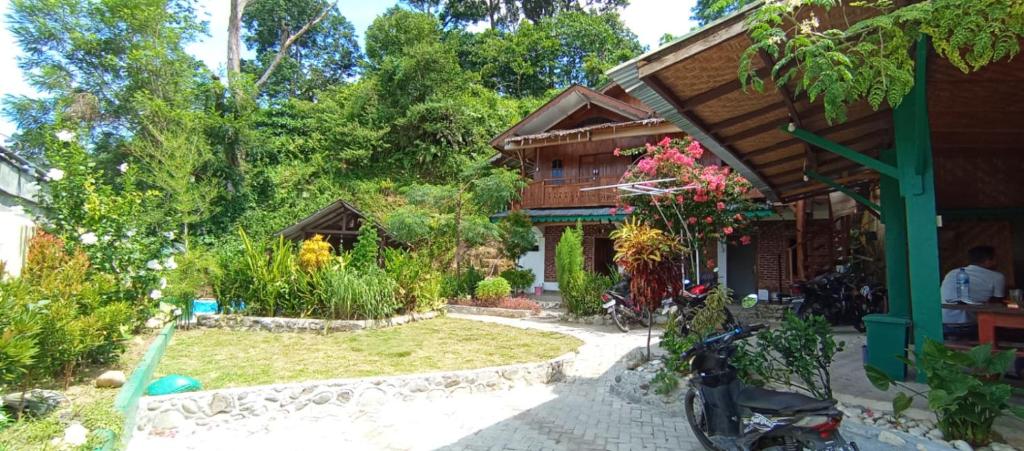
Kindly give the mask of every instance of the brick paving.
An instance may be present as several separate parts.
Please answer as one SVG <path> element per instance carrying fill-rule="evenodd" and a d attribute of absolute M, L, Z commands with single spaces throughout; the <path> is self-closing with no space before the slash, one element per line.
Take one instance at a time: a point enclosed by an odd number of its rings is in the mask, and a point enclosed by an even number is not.
<path fill-rule="evenodd" d="M 370 411 L 354 411 L 349 415 L 318 418 L 298 418 L 266 424 L 239 424 L 229 428 L 193 431 L 172 437 L 134 437 L 130 450 L 312 449 L 378 450 L 456 450 L 479 451 L 502 450 L 700 450 L 700 446 L 692 434 L 683 415 L 671 415 L 656 407 L 629 404 L 608 392 L 621 358 L 631 350 L 646 343 L 645 330 L 624 334 L 609 326 L 564 325 L 534 321 L 487 317 L 452 315 L 458 317 L 565 333 L 577 336 L 585 342 L 565 382 L 544 386 L 527 387 L 503 392 L 463 395 L 441 400 L 389 403 Z"/>

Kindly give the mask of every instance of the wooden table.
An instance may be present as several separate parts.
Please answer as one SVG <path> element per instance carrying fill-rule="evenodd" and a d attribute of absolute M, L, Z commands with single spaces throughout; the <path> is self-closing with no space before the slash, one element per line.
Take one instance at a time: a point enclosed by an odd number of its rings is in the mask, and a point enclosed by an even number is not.
<path fill-rule="evenodd" d="M 978 323 L 978 342 L 995 344 L 995 329 L 999 327 L 1003 328 L 1024 329 L 1024 309 L 1018 308 L 1009 308 L 1001 303 L 989 303 L 981 305 L 961 304 L 942 304 L 942 308 L 947 309 L 962 310 L 975 313 Z"/>

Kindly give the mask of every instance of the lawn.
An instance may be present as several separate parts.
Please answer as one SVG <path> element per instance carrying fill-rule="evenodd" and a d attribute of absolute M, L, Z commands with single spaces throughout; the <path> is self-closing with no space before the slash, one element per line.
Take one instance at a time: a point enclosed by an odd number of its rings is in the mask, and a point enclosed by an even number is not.
<path fill-rule="evenodd" d="M 106 370 L 120 370 L 129 375 L 143 355 L 155 335 L 151 331 L 145 334 L 138 336 L 128 342 L 126 350 L 121 356 L 118 362 L 106 365 L 94 365 L 82 370 L 74 382 L 65 391 L 60 383 L 52 382 L 39 387 L 61 391 L 67 396 L 70 402 L 66 408 L 52 413 L 46 417 L 15 422 L 8 427 L 0 430 L 0 450 L 54 450 L 59 449 L 51 444 L 52 439 L 63 437 L 65 429 L 69 426 L 71 421 L 77 421 L 90 431 L 89 441 L 77 449 L 82 450 L 91 450 L 100 444 L 100 437 L 92 432 L 105 427 L 120 435 L 123 420 L 120 414 L 114 409 L 113 404 L 119 389 L 94 387 L 94 379 Z M 68 422 L 61 421 L 60 417 L 66 417 Z"/>
<path fill-rule="evenodd" d="M 214 329 L 200 329 L 176 332 L 169 347 L 156 372 L 155 377 L 170 374 L 186 375 L 198 379 L 205 389 L 211 389 L 324 379 L 378 376 L 478 368 L 547 360 L 577 349 L 583 343 L 576 338 L 556 333 L 521 329 L 497 324 L 448 318 L 437 318 L 391 328 L 366 331 L 333 333 L 328 335 L 237 331 Z"/>

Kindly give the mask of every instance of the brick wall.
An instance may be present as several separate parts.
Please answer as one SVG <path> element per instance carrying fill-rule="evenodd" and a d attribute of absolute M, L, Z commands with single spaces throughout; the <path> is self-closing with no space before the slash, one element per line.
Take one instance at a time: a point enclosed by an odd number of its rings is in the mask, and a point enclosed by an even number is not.
<path fill-rule="evenodd" d="M 571 226 L 565 225 L 549 225 L 543 227 L 543 232 L 545 243 L 545 253 L 544 260 L 545 264 L 544 279 L 545 282 L 557 282 L 555 263 L 555 249 L 565 229 Z M 583 237 L 582 241 L 584 253 L 584 265 L 586 269 L 592 271 L 594 264 L 594 238 L 599 237 L 608 237 L 611 232 L 617 226 L 614 224 L 584 224 L 583 229 Z"/>
<path fill-rule="evenodd" d="M 767 289 L 772 292 L 782 291 L 787 292 L 793 280 L 790 244 L 795 242 L 796 234 L 795 221 L 762 221 L 756 225 L 756 266 L 758 289 Z M 826 220 L 816 220 L 807 222 L 806 241 L 806 273 L 810 277 L 829 269 L 833 263 L 830 223 Z"/>

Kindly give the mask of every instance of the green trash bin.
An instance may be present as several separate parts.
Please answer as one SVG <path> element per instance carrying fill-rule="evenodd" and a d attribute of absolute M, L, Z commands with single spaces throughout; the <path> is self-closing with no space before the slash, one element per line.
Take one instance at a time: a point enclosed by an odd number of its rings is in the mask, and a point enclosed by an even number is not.
<path fill-rule="evenodd" d="M 906 364 L 897 357 L 905 357 L 908 344 L 908 330 L 911 323 L 907 318 L 885 314 L 872 314 L 864 316 L 864 320 L 867 330 L 867 363 L 880 369 L 895 380 L 906 380 Z"/>

